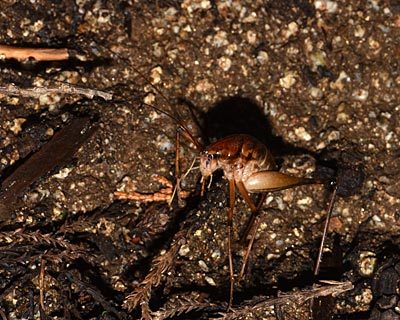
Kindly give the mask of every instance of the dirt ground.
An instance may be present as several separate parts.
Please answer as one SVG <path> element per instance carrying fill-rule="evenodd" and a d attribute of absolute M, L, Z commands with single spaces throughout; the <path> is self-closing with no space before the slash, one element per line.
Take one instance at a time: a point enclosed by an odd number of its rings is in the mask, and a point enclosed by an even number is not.
<path fill-rule="evenodd" d="M 20 94 L 0 93 L 0 164 L 2 188 L 0 192 L 0 316 L 4 319 L 167 319 L 400 319 L 399 299 L 400 265 L 400 150 L 399 103 L 400 67 L 400 4 L 397 0 L 345 1 L 312 0 L 268 1 L 211 1 L 207 0 L 161 1 L 25 1 L 1 0 L 0 44 L 28 47 L 68 48 L 72 58 L 59 62 L 1 60 L 0 86 L 55 88 L 65 83 L 78 87 L 100 90 L 114 95 L 111 100 L 74 94 L 48 93 L 35 98 Z M 251 133 L 270 148 L 282 172 L 298 176 L 337 179 L 338 191 L 319 276 L 312 276 L 332 188 L 319 183 L 268 194 L 260 213 L 257 233 L 243 280 L 236 282 L 233 309 L 228 313 L 229 275 L 227 248 L 227 228 L 228 184 L 222 175 L 217 174 L 204 196 L 200 198 L 199 171 L 193 169 L 181 184 L 187 196 L 169 206 L 167 201 L 150 202 L 163 188 L 169 196 L 168 182 L 175 184 L 175 134 L 178 123 L 161 111 L 172 115 L 206 143 L 233 133 Z M 239 273 L 246 248 L 238 241 L 251 213 L 239 194 L 235 203 L 233 257 L 235 273 Z M 182 172 L 186 171 L 199 152 L 184 140 L 180 149 Z M 140 200 L 122 200 L 115 195 L 115 191 L 141 193 Z M 329 285 L 318 280 L 338 281 Z"/>

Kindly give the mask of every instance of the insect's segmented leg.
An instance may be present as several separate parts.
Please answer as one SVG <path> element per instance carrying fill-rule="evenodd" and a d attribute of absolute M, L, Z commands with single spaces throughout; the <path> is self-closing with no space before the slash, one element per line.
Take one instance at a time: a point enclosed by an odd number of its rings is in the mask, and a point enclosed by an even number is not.
<path fill-rule="evenodd" d="M 336 184 L 332 193 L 331 198 L 328 209 L 324 226 L 323 234 L 322 236 L 318 254 L 317 260 L 314 271 L 314 276 L 315 276 L 319 275 L 320 265 L 322 258 L 323 251 L 325 239 L 328 231 L 330 221 L 334 205 L 337 191 L 337 186 Z"/>
<path fill-rule="evenodd" d="M 169 206 L 171 206 L 174 198 L 177 193 L 179 198 L 180 190 L 180 130 L 178 130 L 180 129 L 176 130 L 175 150 L 175 177 L 176 183 L 172 194 L 171 197 L 168 202 Z"/>
<path fill-rule="evenodd" d="M 175 173 L 176 183 L 173 194 L 169 202 L 169 205 L 171 205 L 174 198 L 175 194 L 178 194 L 178 198 L 181 193 L 181 188 L 180 181 L 181 183 L 180 164 L 180 141 L 181 137 L 182 137 L 194 145 L 198 151 L 204 150 L 203 149 L 203 147 L 199 141 L 194 138 L 190 133 L 186 127 L 182 125 L 181 125 L 177 128 L 176 132 L 175 149 Z"/>
<path fill-rule="evenodd" d="M 234 284 L 234 273 L 233 266 L 232 249 L 233 217 L 233 213 L 235 202 L 235 183 L 233 179 L 229 181 L 229 208 L 227 217 L 228 223 L 228 257 L 229 261 L 230 283 L 230 295 L 229 299 L 228 310 L 231 308 L 233 300 Z"/>
<path fill-rule="evenodd" d="M 176 184 L 170 200 L 169 201 L 169 205 L 171 205 L 173 201 L 175 194 L 179 195 L 178 196 L 178 200 L 180 199 L 181 189 L 181 182 L 180 161 L 180 144 L 181 146 L 180 140 L 182 136 L 190 142 L 195 143 L 195 142 L 194 138 L 188 135 L 183 129 L 179 127 L 176 131 L 175 148 L 175 174 Z"/>
<path fill-rule="evenodd" d="M 259 171 L 250 176 L 246 182 L 246 186 L 242 181 L 236 184 L 239 191 L 252 212 L 249 224 L 248 224 L 244 233 L 241 238 L 241 241 L 244 242 L 247 236 L 250 231 L 258 212 L 260 209 L 262 204 L 265 199 L 267 191 L 274 191 L 286 189 L 305 184 L 315 183 L 316 181 L 312 179 L 302 178 L 296 177 L 275 171 Z M 257 230 L 257 227 L 253 231 L 243 262 L 241 271 L 239 276 L 239 280 L 243 277 L 245 269 Z M 252 192 L 264 192 L 256 206 L 250 197 L 248 190 Z"/>
<path fill-rule="evenodd" d="M 240 242 L 241 244 L 245 244 L 246 240 L 248 237 L 249 233 L 252 228 L 257 217 L 258 213 L 266 198 L 267 194 L 268 193 L 261 193 L 257 203 L 256 211 L 252 211 L 252 213 L 248 222 L 240 238 Z"/>
<path fill-rule="evenodd" d="M 178 130 L 180 129 L 176 130 L 175 152 L 175 173 L 177 182 L 180 176 L 180 130 Z"/>
<path fill-rule="evenodd" d="M 250 197 L 248 192 L 243 182 L 238 182 L 236 185 L 240 193 L 244 199 L 246 203 L 250 208 L 252 213 L 250 220 L 246 228 L 245 232 L 242 236 L 241 241 L 242 243 L 246 239 L 248 234 L 252 227 L 256 218 L 260 208 L 265 199 L 266 193 L 262 194 L 256 206 L 253 201 Z M 243 261 L 241 271 L 239 277 L 239 281 L 243 276 L 254 240 L 258 226 L 256 226 L 252 235 L 251 240 L 248 245 Z"/>
<path fill-rule="evenodd" d="M 238 279 L 238 283 L 243 278 L 248 260 L 250 255 L 251 251 L 256 235 L 258 228 L 260 224 L 261 220 L 260 219 L 255 223 L 254 228 L 248 246 L 246 250 L 245 256 L 244 256 L 241 270 Z"/>
<path fill-rule="evenodd" d="M 252 212 L 256 212 L 257 210 L 257 208 L 253 201 L 250 197 L 248 192 L 243 182 L 242 183 L 241 181 L 236 183 L 238 190 L 244 199 L 246 203 L 250 208 L 250 209 Z"/>

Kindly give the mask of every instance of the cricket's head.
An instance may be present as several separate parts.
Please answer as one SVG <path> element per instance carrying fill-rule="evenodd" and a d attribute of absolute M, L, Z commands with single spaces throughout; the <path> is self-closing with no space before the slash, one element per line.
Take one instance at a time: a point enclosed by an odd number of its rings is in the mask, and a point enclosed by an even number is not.
<path fill-rule="evenodd" d="M 203 151 L 200 156 L 200 170 L 202 177 L 202 186 L 201 195 L 203 195 L 205 191 L 205 183 L 210 176 L 212 180 L 212 174 L 219 168 L 218 159 L 218 154 L 210 153 L 207 151 Z M 211 179 L 210 182 L 211 184 Z"/>
<path fill-rule="evenodd" d="M 209 153 L 208 151 L 204 151 L 201 153 L 200 160 L 200 171 L 202 175 L 203 179 L 205 179 L 211 176 L 212 176 L 213 172 L 217 170 L 218 168 L 218 155 L 216 154 Z"/>

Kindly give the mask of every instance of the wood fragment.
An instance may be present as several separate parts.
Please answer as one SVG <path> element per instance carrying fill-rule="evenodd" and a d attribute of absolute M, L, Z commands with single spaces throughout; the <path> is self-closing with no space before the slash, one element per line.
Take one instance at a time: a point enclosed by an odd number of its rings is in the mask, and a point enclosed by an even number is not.
<path fill-rule="evenodd" d="M 33 59 L 37 61 L 57 61 L 66 60 L 70 58 L 70 56 L 66 48 L 55 49 L 57 48 L 29 48 L 17 47 L 5 45 L 0 45 L 0 57 L 7 59 L 15 59 L 19 61 L 25 61 L 23 60 Z"/>
<path fill-rule="evenodd" d="M 112 94 L 104 91 L 93 89 L 80 87 L 71 85 L 66 83 L 62 83 L 57 87 L 41 87 L 21 88 L 13 84 L 10 84 L 6 86 L 0 86 L 0 93 L 5 95 L 18 96 L 33 98 L 39 98 L 44 95 L 53 93 L 62 94 L 72 94 L 81 95 L 86 97 L 92 100 L 95 96 L 99 96 L 105 100 L 110 100 L 114 97 Z"/>
<path fill-rule="evenodd" d="M 41 178 L 45 176 L 55 168 L 65 166 L 81 145 L 90 137 L 97 127 L 91 124 L 91 119 L 88 117 L 80 117 L 72 120 L 70 124 L 55 133 L 51 140 L 44 145 L 36 152 L 20 165 L 16 168 L 14 172 L 1 183 L 0 200 L 0 222 L 10 218 L 13 211 L 22 206 L 23 202 L 19 199 L 27 189 Z"/>

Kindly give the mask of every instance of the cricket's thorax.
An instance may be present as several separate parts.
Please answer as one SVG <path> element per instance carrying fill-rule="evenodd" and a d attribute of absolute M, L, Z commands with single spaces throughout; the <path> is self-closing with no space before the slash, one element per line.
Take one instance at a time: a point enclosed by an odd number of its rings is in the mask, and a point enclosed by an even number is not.
<path fill-rule="evenodd" d="M 209 146 L 203 153 L 200 160 L 200 169 L 203 177 L 209 177 L 215 170 L 222 169 L 227 179 L 233 179 L 236 181 L 246 181 L 249 176 L 253 173 L 262 170 L 275 170 L 276 166 L 270 153 L 266 146 L 252 136 L 244 134 L 235 134 L 219 140 Z"/>

